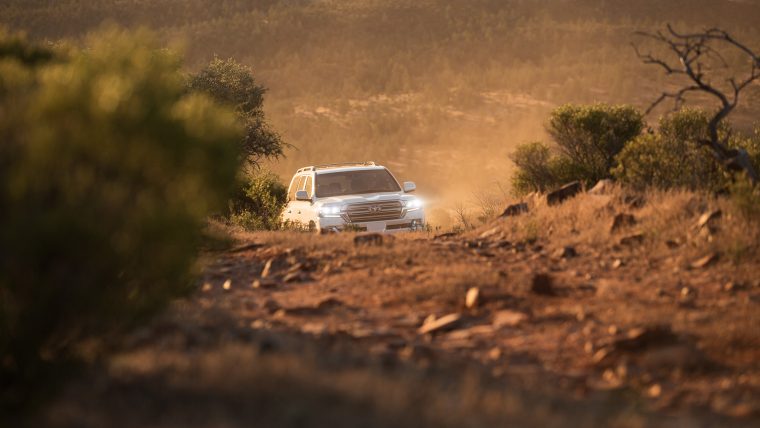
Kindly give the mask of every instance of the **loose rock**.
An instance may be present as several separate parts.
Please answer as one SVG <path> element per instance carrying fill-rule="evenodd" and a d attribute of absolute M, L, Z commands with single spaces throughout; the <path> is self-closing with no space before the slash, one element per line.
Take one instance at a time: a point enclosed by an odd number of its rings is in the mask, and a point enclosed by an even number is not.
<path fill-rule="evenodd" d="M 260 275 L 261 278 L 266 278 L 270 276 L 272 270 L 272 266 L 274 262 L 274 259 L 269 259 L 265 264 Z"/>
<path fill-rule="evenodd" d="M 456 313 L 452 313 L 441 317 L 436 319 L 431 322 L 423 324 L 418 330 L 418 334 L 427 334 L 450 329 L 454 327 L 458 324 L 461 319 L 461 315 Z"/>
<path fill-rule="evenodd" d="M 473 309 L 477 307 L 479 303 L 480 297 L 480 292 L 478 287 L 472 287 L 468 289 L 466 294 L 465 303 L 466 308 Z"/>
<path fill-rule="evenodd" d="M 644 234 L 642 233 L 638 233 L 630 235 L 624 237 L 620 239 L 619 243 L 622 245 L 631 246 L 638 244 L 641 244 L 644 240 Z"/>
<path fill-rule="evenodd" d="M 592 189 L 590 189 L 587 193 L 594 195 L 603 195 L 609 193 L 613 190 L 614 186 L 614 182 L 609 179 L 602 179 L 597 182 Z"/>
<path fill-rule="evenodd" d="M 718 209 L 713 211 L 707 212 L 701 215 L 699 219 L 697 224 L 697 228 L 700 229 L 706 226 L 714 220 L 720 219 L 722 215 L 722 211 Z"/>
<path fill-rule="evenodd" d="M 617 213 L 614 218 L 610 229 L 612 233 L 623 228 L 632 226 L 637 223 L 636 218 L 632 214 L 622 213 Z"/>
<path fill-rule="evenodd" d="M 577 253 L 574 247 L 570 246 L 565 246 L 565 247 L 558 249 L 553 253 L 554 257 L 559 258 L 569 258 L 576 257 Z"/>
<path fill-rule="evenodd" d="M 572 197 L 579 193 L 582 189 L 581 183 L 578 181 L 573 181 L 573 182 L 566 184 L 560 188 L 554 191 L 547 194 L 546 199 L 549 206 L 559 204 Z"/>
<path fill-rule="evenodd" d="M 499 329 L 505 327 L 513 327 L 517 326 L 527 320 L 528 316 L 524 313 L 516 311 L 510 310 L 502 310 L 495 313 L 493 319 L 493 324 L 494 328 Z"/>
<path fill-rule="evenodd" d="M 263 289 L 268 288 L 274 288 L 277 286 L 277 282 L 272 280 L 265 279 L 257 280 L 259 279 L 252 281 L 252 287 L 255 288 L 259 288 Z"/>
<path fill-rule="evenodd" d="M 553 279 L 550 275 L 546 274 L 535 274 L 532 279 L 531 284 L 531 291 L 535 294 L 550 296 L 557 295 L 553 287 Z"/>
<path fill-rule="evenodd" d="M 528 204 L 524 202 L 513 204 L 506 207 L 504 211 L 502 212 L 501 217 L 515 216 L 519 215 L 523 213 L 527 213 L 529 210 Z"/>
<path fill-rule="evenodd" d="M 712 253 L 699 259 L 693 262 L 690 266 L 695 269 L 705 268 L 711 265 L 717 261 L 720 256 L 716 253 Z"/>
<path fill-rule="evenodd" d="M 364 245 L 369 246 L 382 246 L 384 242 L 384 238 L 382 234 L 376 233 L 371 233 L 369 234 L 361 234 L 354 237 L 354 243 L 356 246 L 360 246 Z"/>

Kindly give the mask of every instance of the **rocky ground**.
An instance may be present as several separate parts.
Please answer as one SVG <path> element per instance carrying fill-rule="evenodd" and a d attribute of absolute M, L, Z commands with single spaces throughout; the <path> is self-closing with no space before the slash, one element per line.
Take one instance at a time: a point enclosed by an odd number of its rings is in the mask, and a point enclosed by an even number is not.
<path fill-rule="evenodd" d="M 196 293 L 175 305 L 151 325 L 129 336 L 116 354 L 94 365 L 39 417 L 47 426 L 197 426 L 201 427 L 276 426 L 755 426 L 760 422 L 760 294 L 752 233 L 726 202 L 683 193 L 644 197 L 612 191 L 580 196 L 551 207 L 534 200 L 487 225 L 467 233 L 438 235 L 423 233 L 387 236 L 348 233 L 322 236 L 296 232 L 238 233 L 236 248 L 204 256 L 205 269 Z"/>

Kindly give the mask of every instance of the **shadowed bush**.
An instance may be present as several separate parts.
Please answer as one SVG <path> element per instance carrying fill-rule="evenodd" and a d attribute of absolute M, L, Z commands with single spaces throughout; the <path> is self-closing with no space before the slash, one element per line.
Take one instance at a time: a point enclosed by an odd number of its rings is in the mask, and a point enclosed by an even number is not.
<path fill-rule="evenodd" d="M 511 179 L 512 189 L 514 193 L 521 195 L 533 192 L 545 192 L 556 188 L 581 176 L 577 166 L 569 159 L 552 151 L 548 146 L 539 142 L 520 145 L 510 157 L 517 167 Z"/>
<path fill-rule="evenodd" d="M 278 176 L 268 171 L 258 171 L 248 174 L 246 181 L 238 187 L 237 195 L 229 201 L 229 218 L 234 223 L 249 230 L 274 230 L 280 228 L 280 216 L 287 201 L 287 187 L 280 181 Z"/>
<path fill-rule="evenodd" d="M 15 40 L 16 49 L 2 49 L 0 95 L 0 355 L 0 382 L 5 386 L 0 401 L 6 405 L 20 404 L 35 382 L 55 363 L 77 355 L 77 346 L 85 339 L 96 338 L 121 327 L 127 327 L 159 309 L 172 298 L 189 290 L 202 222 L 209 213 L 222 208 L 230 193 L 238 167 L 236 145 L 242 135 L 233 113 L 200 94 L 187 94 L 179 57 L 160 49 L 151 35 L 108 30 L 88 38 L 86 50 L 72 50 L 54 62 L 41 61 L 55 54 Z M 0 46 L 7 46 L 7 35 Z"/>
<path fill-rule="evenodd" d="M 571 161 L 576 179 L 591 184 L 610 176 L 610 170 L 615 164 L 615 158 L 625 145 L 641 133 L 644 125 L 642 114 L 632 107 L 624 105 L 616 106 L 601 104 L 587 106 L 567 105 L 555 109 L 551 114 L 547 130 L 556 144 L 561 155 Z"/>
<path fill-rule="evenodd" d="M 245 133 L 240 143 L 239 150 L 242 158 L 249 167 L 256 167 L 261 160 L 267 158 L 276 158 L 282 156 L 284 144 L 279 135 L 268 126 L 263 109 L 264 95 L 266 91 L 264 87 L 257 84 L 249 68 L 238 63 L 233 59 L 223 60 L 216 58 L 197 74 L 192 77 L 188 85 L 191 90 L 208 94 L 219 102 L 234 108 L 241 122 L 245 129 Z"/>
<path fill-rule="evenodd" d="M 637 188 L 655 187 L 660 189 L 683 188 L 695 190 L 702 189 L 717 191 L 727 187 L 731 178 L 716 160 L 709 149 L 699 142 L 709 138 L 708 124 L 710 116 L 704 111 L 692 109 L 684 109 L 665 116 L 660 119 L 658 132 L 641 136 L 626 146 L 618 156 L 618 165 L 613 171 L 614 176 L 622 183 Z M 760 149 L 757 139 L 745 137 L 733 132 L 728 124 L 724 122 L 721 126 L 719 132 L 721 140 L 726 138 L 730 147 L 741 147 L 747 150 L 756 167 Z"/>
<path fill-rule="evenodd" d="M 610 178 L 610 168 L 615 165 L 615 157 L 629 141 L 639 135 L 644 125 L 642 115 L 631 106 L 609 106 L 602 103 L 588 106 L 565 105 L 554 110 L 551 114 L 547 130 L 555 144 L 551 147 L 542 143 L 532 143 L 520 145 L 510 157 L 517 167 L 512 177 L 513 191 L 517 194 L 524 194 L 533 191 L 546 192 L 576 179 L 590 186 L 601 179 Z"/>

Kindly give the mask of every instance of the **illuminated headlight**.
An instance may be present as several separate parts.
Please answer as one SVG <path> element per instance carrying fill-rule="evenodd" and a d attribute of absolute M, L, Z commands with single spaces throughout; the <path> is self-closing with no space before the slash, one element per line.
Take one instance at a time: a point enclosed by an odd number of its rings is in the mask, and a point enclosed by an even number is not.
<path fill-rule="evenodd" d="M 416 210 L 422 208 L 423 204 L 421 200 L 416 198 L 414 199 L 410 199 L 403 201 L 404 209 L 405 207 L 407 211 L 411 211 Z"/>
<path fill-rule="evenodd" d="M 340 217 L 340 213 L 342 207 L 338 205 L 333 205 L 335 206 L 324 206 L 320 208 L 319 213 L 320 217 Z"/>

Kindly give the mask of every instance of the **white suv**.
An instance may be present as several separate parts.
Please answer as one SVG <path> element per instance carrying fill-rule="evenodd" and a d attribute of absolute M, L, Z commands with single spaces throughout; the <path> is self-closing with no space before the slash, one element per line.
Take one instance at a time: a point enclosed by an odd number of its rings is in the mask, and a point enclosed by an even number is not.
<path fill-rule="evenodd" d="M 390 232 L 416 230 L 424 227 L 424 211 L 420 199 L 408 194 L 416 189 L 414 182 L 404 182 L 403 189 L 392 174 L 384 167 L 371 162 L 359 163 L 321 165 L 304 167 L 298 170 L 291 181 L 288 192 L 288 203 L 284 210 L 282 218 L 284 222 L 306 226 L 311 230 L 326 231 L 340 231 L 345 229 L 375 232 Z"/>

